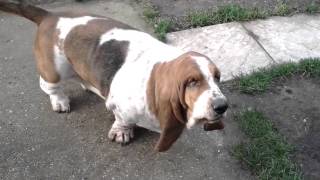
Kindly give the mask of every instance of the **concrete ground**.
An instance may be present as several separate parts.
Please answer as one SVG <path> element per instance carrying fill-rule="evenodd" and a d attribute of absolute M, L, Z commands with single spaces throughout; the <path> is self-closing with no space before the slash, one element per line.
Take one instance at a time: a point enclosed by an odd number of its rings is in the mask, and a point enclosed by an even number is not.
<path fill-rule="evenodd" d="M 108 140 L 106 136 L 114 118 L 105 108 L 102 100 L 93 94 L 82 91 L 77 83 L 68 82 L 66 92 L 71 98 L 72 113 L 68 114 L 59 114 L 52 112 L 48 97 L 39 89 L 38 78 L 32 53 L 32 44 L 36 29 L 35 25 L 22 18 L 1 13 L 0 18 L 0 129 L 0 179 L 119 179 L 175 179 L 224 179 L 228 180 L 237 179 L 249 180 L 254 178 L 249 171 L 243 169 L 237 161 L 230 154 L 231 147 L 240 141 L 242 135 L 235 122 L 230 119 L 226 120 L 227 127 L 224 131 L 204 132 L 201 128 L 186 132 L 167 153 L 155 153 L 152 149 L 159 135 L 142 129 L 137 129 L 135 141 L 127 146 L 121 146 Z M 131 1 L 122 1 L 112 0 L 105 2 L 93 2 L 84 4 L 68 3 L 70 4 L 60 3 L 43 6 L 54 11 L 63 9 L 84 10 L 116 18 L 140 29 L 150 32 L 151 30 L 140 17 L 141 9 Z"/>

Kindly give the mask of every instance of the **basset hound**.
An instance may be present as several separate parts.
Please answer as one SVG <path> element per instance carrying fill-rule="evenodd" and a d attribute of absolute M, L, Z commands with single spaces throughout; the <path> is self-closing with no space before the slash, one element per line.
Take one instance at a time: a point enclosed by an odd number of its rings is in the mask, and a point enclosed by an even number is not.
<path fill-rule="evenodd" d="M 185 128 L 189 129 L 197 125 L 203 125 L 204 130 L 224 129 L 223 121 L 228 107 L 227 100 L 218 87 L 220 72 L 213 62 L 205 55 L 195 52 L 186 52 L 166 44 L 145 33 L 113 19 L 97 15 L 68 12 L 50 12 L 38 7 L 22 3 L 16 3 L 0 0 L 0 10 L 18 15 L 26 18 L 37 24 L 38 28 L 34 45 L 34 52 L 36 63 L 40 76 L 40 87 L 49 96 L 53 111 L 61 112 L 70 112 L 70 102 L 68 97 L 63 91 L 61 81 L 71 78 L 77 78 L 84 89 L 90 90 L 104 99 L 107 109 L 113 112 L 115 120 L 108 134 L 109 138 L 119 143 L 128 143 L 134 136 L 133 128 L 137 125 L 160 133 L 160 137 L 155 147 L 156 151 L 167 151 L 181 134 Z"/>

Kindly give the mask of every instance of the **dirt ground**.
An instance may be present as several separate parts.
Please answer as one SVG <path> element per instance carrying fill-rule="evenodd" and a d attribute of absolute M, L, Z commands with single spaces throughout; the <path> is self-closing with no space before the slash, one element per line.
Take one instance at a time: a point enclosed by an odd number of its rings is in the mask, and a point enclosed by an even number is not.
<path fill-rule="evenodd" d="M 232 90 L 231 82 L 224 84 L 223 90 L 230 101 L 232 114 L 233 114 L 247 108 L 256 109 L 264 113 L 268 119 L 272 120 L 279 132 L 286 137 L 289 142 L 295 146 L 295 151 L 292 158 L 301 167 L 305 179 L 310 180 L 320 179 L 320 145 L 319 141 L 320 137 L 320 79 L 307 79 L 297 76 L 280 82 L 275 83 L 271 89 L 267 92 L 259 95 L 248 95 L 240 93 L 238 90 Z"/>
<path fill-rule="evenodd" d="M 262 10 L 269 11 L 274 11 L 278 4 L 283 1 L 277 0 L 201 0 L 197 1 L 191 0 L 165 0 L 167 1 L 159 0 L 150 0 L 158 9 L 163 16 L 173 16 L 178 17 L 186 15 L 189 11 L 205 9 L 212 8 L 216 8 L 220 6 L 223 6 L 231 4 L 237 4 L 241 6 L 241 7 L 252 8 L 256 7 Z M 300 11 L 305 9 L 311 2 L 320 3 L 320 0 L 286 0 L 284 1 L 288 6 L 290 10 L 296 11 Z"/>

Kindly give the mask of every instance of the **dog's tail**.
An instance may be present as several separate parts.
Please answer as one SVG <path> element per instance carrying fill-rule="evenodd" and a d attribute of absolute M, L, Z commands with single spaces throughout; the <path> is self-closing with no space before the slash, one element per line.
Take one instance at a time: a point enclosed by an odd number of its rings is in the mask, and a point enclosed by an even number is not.
<path fill-rule="evenodd" d="M 38 7 L 33 6 L 25 3 L 21 0 L 19 0 L 19 3 L 10 2 L 7 0 L 0 0 L 0 10 L 6 12 L 15 14 L 26 18 L 34 22 L 38 25 L 41 23 L 44 18 L 50 14 L 49 12 L 45 10 Z"/>

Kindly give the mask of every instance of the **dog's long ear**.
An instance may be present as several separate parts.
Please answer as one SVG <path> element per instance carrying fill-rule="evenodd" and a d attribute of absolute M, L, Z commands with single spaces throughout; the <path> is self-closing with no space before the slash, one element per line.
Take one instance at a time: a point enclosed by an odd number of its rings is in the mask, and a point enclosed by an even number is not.
<path fill-rule="evenodd" d="M 167 90 L 171 91 L 164 94 L 162 94 L 162 98 L 166 98 L 163 96 L 169 95 L 170 98 L 165 101 L 160 105 L 162 106 L 160 109 L 159 116 L 158 116 L 160 121 L 161 133 L 160 137 L 155 147 L 155 150 L 161 152 L 168 150 L 172 145 L 178 138 L 182 133 L 185 126 L 186 116 L 186 112 L 183 101 L 185 100 L 181 98 L 184 96 L 184 86 L 181 82 L 179 85 L 177 83 L 176 87 L 172 87 Z"/>
<path fill-rule="evenodd" d="M 157 101 L 156 100 L 157 111 L 156 115 L 158 119 L 160 124 L 161 132 L 160 137 L 155 147 L 155 150 L 161 152 L 168 150 L 174 142 L 178 139 L 182 132 L 185 126 L 186 122 L 186 109 L 184 101 L 184 96 L 185 86 L 183 80 L 177 78 L 167 77 L 164 79 L 156 82 L 156 87 L 154 96 L 156 97 Z"/>
<path fill-rule="evenodd" d="M 159 152 L 167 151 L 178 138 L 182 133 L 184 128 L 184 125 L 177 121 L 173 120 L 168 120 L 168 121 L 164 126 L 161 131 L 161 134 L 159 139 L 155 147 L 155 150 Z"/>

